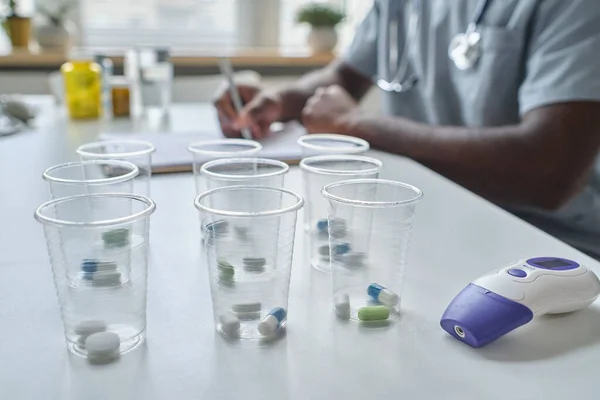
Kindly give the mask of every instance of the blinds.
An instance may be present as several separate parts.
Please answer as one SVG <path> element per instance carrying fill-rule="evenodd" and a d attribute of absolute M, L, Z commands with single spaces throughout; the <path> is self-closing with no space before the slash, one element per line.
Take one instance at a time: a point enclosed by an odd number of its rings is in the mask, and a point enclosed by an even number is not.
<path fill-rule="evenodd" d="M 249 29 L 259 29 L 264 28 L 265 21 L 253 21 L 262 13 L 244 13 L 251 1 L 253 7 L 279 7 L 279 12 L 274 15 L 277 20 L 265 22 L 274 26 L 268 33 L 279 37 L 269 41 L 287 49 L 304 48 L 307 28 L 295 24 L 295 13 L 299 7 L 315 0 L 80 0 L 80 45 L 87 47 L 126 48 L 138 45 L 169 46 L 176 52 L 186 52 L 218 50 L 239 47 Z M 346 37 L 351 37 L 355 26 L 362 18 L 372 3 L 372 0 L 317 0 L 320 2 L 329 3 L 344 10 L 348 15 L 347 21 L 339 28 L 342 44 Z"/>

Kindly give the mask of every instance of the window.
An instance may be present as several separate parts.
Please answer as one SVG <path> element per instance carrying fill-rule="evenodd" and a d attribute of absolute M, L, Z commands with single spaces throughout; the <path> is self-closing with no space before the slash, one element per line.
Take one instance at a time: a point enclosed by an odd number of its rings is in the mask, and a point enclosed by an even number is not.
<path fill-rule="evenodd" d="M 269 47 L 278 46 L 287 49 L 303 49 L 308 28 L 295 24 L 295 13 L 299 7 L 312 1 L 328 3 L 343 9 L 349 17 L 339 29 L 341 45 L 347 45 L 354 29 L 370 7 L 372 0 L 110 0 L 80 0 L 79 16 L 80 45 L 87 47 L 124 48 L 139 45 L 169 46 L 176 52 L 199 52 L 240 47 Z"/>

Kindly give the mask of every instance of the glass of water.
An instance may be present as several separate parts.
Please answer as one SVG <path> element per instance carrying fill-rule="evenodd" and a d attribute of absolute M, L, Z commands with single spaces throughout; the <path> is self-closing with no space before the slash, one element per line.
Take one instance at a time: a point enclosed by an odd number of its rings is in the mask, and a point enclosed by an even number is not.
<path fill-rule="evenodd" d="M 410 235 L 414 222 L 415 206 L 423 197 L 422 191 L 413 186 L 400 182 L 376 179 L 359 179 L 335 182 L 324 187 L 322 193 L 329 204 L 328 221 L 330 225 L 329 233 L 333 291 L 335 310 L 339 312 L 339 303 L 345 298 L 349 303 L 346 317 L 363 320 L 384 319 L 381 313 L 395 316 L 399 312 L 402 289 L 406 266 L 405 262 L 410 240 Z"/>
<path fill-rule="evenodd" d="M 47 181 L 49 186 L 52 199 L 82 194 L 106 193 L 111 192 L 133 193 L 134 187 L 134 178 L 138 175 L 139 171 L 137 166 L 129 162 L 114 160 L 92 160 L 94 161 L 74 162 L 57 165 L 49 168 L 43 173 L 43 179 Z"/>
<path fill-rule="evenodd" d="M 338 154 L 362 154 L 370 149 L 369 143 L 362 139 L 350 136 L 335 134 L 309 134 L 299 138 L 297 142 L 302 147 L 302 158 L 317 155 Z"/>
<path fill-rule="evenodd" d="M 302 196 L 281 188 L 254 186 L 228 186 L 210 190 L 196 197 L 195 206 L 200 212 L 204 251 L 209 273 L 215 323 L 217 331 L 226 338 L 248 340 L 270 340 L 277 337 L 285 327 L 287 319 L 288 297 L 297 213 L 303 205 Z"/>
<path fill-rule="evenodd" d="M 328 205 L 321 193 L 322 188 L 330 183 L 342 180 L 365 178 L 377 178 L 382 166 L 381 161 L 369 157 L 353 155 L 324 155 L 304 158 L 300 164 L 303 180 L 304 194 L 306 198 L 305 214 L 305 229 L 308 235 L 308 244 L 312 266 L 324 272 L 330 272 L 329 245 L 329 223 L 327 218 L 328 212 Z M 338 223 L 333 220 L 333 224 Z"/>
<path fill-rule="evenodd" d="M 193 154 L 193 171 L 196 188 L 196 193 L 199 194 L 206 190 L 206 183 L 200 169 L 204 163 L 212 160 L 228 158 L 248 158 L 256 155 L 262 149 L 262 145 L 256 141 L 243 139 L 218 139 L 216 140 L 209 140 L 194 142 L 189 145 L 188 150 Z"/>
<path fill-rule="evenodd" d="M 138 346 L 145 339 L 146 319 L 146 294 L 149 218 L 156 208 L 154 202 L 146 197 L 130 194 L 104 194 L 80 195 L 52 200 L 39 206 L 34 217 L 43 225 L 68 347 L 72 353 L 87 357 L 85 342 L 88 336 L 101 332 L 111 332 L 118 335 L 120 343 L 118 352 L 122 354 Z"/>
<path fill-rule="evenodd" d="M 202 165 L 201 172 L 206 180 L 208 190 L 223 186 L 246 185 L 250 185 L 277 187 L 283 187 L 285 175 L 289 171 L 289 167 L 286 163 L 276 160 L 257 158 L 225 158 L 211 161 Z"/>
<path fill-rule="evenodd" d="M 149 197 L 151 193 L 150 184 L 152 160 L 152 155 L 156 150 L 154 145 L 149 142 L 137 140 L 106 140 L 82 145 L 76 150 L 82 161 L 93 160 L 120 160 L 129 162 L 136 165 L 139 169 L 139 173 L 135 180 L 134 187 L 134 193 L 144 196 Z"/>

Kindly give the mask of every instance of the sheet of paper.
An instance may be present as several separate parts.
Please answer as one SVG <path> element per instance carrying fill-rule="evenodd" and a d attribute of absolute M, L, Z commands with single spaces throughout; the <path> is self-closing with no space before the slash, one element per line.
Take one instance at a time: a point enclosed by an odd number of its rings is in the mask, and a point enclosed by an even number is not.
<path fill-rule="evenodd" d="M 217 139 L 224 138 L 219 131 L 206 131 L 195 133 L 105 133 L 100 136 L 100 140 L 134 139 L 148 141 L 156 145 L 156 151 L 153 155 L 152 162 L 152 173 L 158 173 L 192 171 L 192 155 L 187 149 L 189 144 L 196 141 Z M 259 157 L 275 159 L 294 164 L 301 159 L 301 148 L 297 143 L 297 139 L 306 133 L 304 129 L 299 123 L 287 123 L 281 131 L 273 132 L 271 136 L 260 141 L 263 148 L 258 154 Z"/>

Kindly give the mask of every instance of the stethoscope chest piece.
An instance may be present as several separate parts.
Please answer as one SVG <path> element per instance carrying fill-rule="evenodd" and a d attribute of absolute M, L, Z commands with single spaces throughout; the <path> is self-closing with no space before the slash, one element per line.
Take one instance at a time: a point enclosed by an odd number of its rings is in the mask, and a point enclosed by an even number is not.
<path fill-rule="evenodd" d="M 449 57 L 454 63 L 457 69 L 464 71 L 473 68 L 478 61 L 481 55 L 481 34 L 475 30 L 468 30 L 467 32 L 456 35 L 451 41 L 448 50 Z"/>

